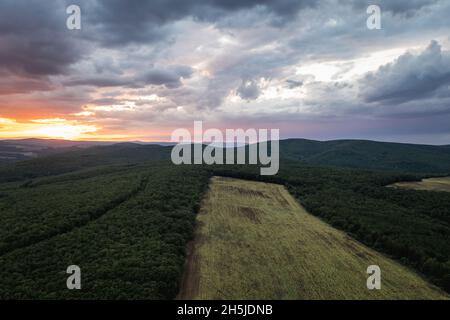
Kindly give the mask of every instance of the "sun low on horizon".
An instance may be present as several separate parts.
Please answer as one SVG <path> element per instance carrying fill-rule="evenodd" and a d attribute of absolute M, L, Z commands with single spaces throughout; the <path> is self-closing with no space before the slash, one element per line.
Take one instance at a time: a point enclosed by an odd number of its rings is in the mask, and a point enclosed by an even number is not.
<path fill-rule="evenodd" d="M 154 127 L 149 130 L 128 130 L 117 132 L 107 132 L 101 125 L 87 121 L 86 122 L 74 119 L 54 118 L 41 119 L 17 120 L 0 117 L 0 140 L 17 139 L 27 139 L 31 138 L 64 140 L 77 141 L 115 141 L 119 142 L 130 141 L 155 142 L 169 142 L 171 129 Z"/>
<path fill-rule="evenodd" d="M 63 119 L 59 118 L 49 119 L 35 119 L 27 121 L 17 121 L 9 119 L 0 118 L 0 139 L 38 138 L 47 139 L 76 140 L 126 140 L 133 137 L 125 135 L 110 135 L 98 133 L 102 129 L 97 126 L 90 124 L 84 124 L 77 121 Z"/>

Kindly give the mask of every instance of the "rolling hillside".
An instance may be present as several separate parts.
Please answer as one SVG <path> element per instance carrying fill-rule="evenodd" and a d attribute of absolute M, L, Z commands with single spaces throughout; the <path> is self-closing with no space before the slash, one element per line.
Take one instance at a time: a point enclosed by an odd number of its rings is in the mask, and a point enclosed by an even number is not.
<path fill-rule="evenodd" d="M 311 164 L 343 167 L 398 171 L 428 173 L 450 173 L 450 146 L 438 146 L 380 142 L 361 140 L 342 140 L 326 141 L 322 142 L 318 141 L 301 139 L 289 139 L 281 141 L 280 146 L 281 156 L 286 159 L 303 161 Z"/>
<path fill-rule="evenodd" d="M 86 148 L 98 145 L 107 145 L 112 143 L 104 142 L 76 141 L 49 139 L 20 139 L 16 140 L 0 140 L 0 164 L 5 163 L 10 163 L 23 160 L 27 160 L 35 158 L 78 149 Z"/>
<path fill-rule="evenodd" d="M 87 148 L 77 149 L 66 152 L 62 152 L 48 156 L 40 157 L 36 159 L 18 162 L 6 165 L 0 166 L 0 182 L 9 182 L 22 180 L 67 173 L 74 171 L 98 166 L 119 165 L 129 165 L 170 158 L 171 147 L 165 147 L 158 145 L 143 145 L 132 143 L 120 143 L 106 146 L 98 146 Z"/>
<path fill-rule="evenodd" d="M 281 159 L 305 162 L 309 164 L 342 167 L 422 173 L 445 174 L 450 174 L 450 145 L 438 146 L 380 142 L 364 140 L 344 140 L 320 141 L 301 139 L 280 140 L 280 152 Z M 83 158 L 83 165 L 90 165 L 97 155 L 109 154 L 111 159 L 106 162 L 121 163 L 159 159 L 169 159 L 171 147 L 167 144 L 131 143 L 121 143 L 113 144 L 106 142 L 80 142 L 57 140 L 25 139 L 27 140 L 16 140 L 0 141 L 0 164 L 49 156 L 55 156 L 54 161 L 56 162 L 70 154 L 77 159 Z"/>

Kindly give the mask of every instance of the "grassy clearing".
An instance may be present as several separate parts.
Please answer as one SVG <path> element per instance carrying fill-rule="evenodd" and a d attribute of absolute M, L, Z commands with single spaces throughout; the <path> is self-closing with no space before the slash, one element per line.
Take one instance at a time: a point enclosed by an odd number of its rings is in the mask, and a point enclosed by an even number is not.
<path fill-rule="evenodd" d="M 366 247 L 306 212 L 287 191 L 283 186 L 272 184 L 227 178 L 215 177 L 211 180 L 210 189 L 197 218 L 197 226 L 196 237 L 189 249 L 188 262 L 179 297 L 186 299 L 436 299 L 447 298 L 446 294 L 429 284 L 416 274 L 397 263 Z M 382 290 L 368 290 L 366 286 L 367 275 L 366 270 L 368 265 L 379 265 L 382 271 Z"/>
<path fill-rule="evenodd" d="M 422 179 L 421 181 L 409 182 L 401 182 L 395 183 L 390 185 L 390 187 L 402 188 L 418 190 L 435 191 L 441 191 L 450 192 L 450 177 L 437 177 L 439 178 L 434 178 Z"/>

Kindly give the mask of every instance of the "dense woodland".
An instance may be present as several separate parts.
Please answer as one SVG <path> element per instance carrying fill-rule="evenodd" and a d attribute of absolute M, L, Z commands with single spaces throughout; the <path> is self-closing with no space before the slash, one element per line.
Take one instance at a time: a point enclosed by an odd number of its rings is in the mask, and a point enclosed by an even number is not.
<path fill-rule="evenodd" d="M 258 166 L 231 166 L 173 165 L 166 159 L 171 149 L 154 146 L 143 147 L 127 144 L 96 148 L 18 163 L 0 168 L 0 214 L 3 222 L 0 228 L 0 299 L 26 298 L 149 299 L 172 299 L 176 296 L 184 265 L 186 245 L 193 235 L 195 216 L 211 176 L 222 175 L 285 184 L 289 190 L 309 211 L 368 245 L 393 257 L 425 275 L 429 280 L 450 292 L 450 193 L 392 189 L 384 187 L 392 182 L 419 179 L 426 175 L 315 166 L 293 159 L 283 161 L 277 176 L 260 176 Z M 66 267 L 73 264 L 80 265 L 82 272 L 82 290 L 66 290 Z"/>
<path fill-rule="evenodd" d="M 1 213 L 9 216 L 8 224 L 3 224 L 0 233 L 2 248 L 0 259 L 0 298 L 5 299 L 39 298 L 46 299 L 64 298 L 115 299 L 172 299 L 176 296 L 185 256 L 185 245 L 192 236 L 196 212 L 209 180 L 206 171 L 199 171 L 193 168 L 156 164 L 143 168 L 129 169 L 130 173 L 104 174 L 99 170 L 99 176 L 71 181 L 58 178 L 54 183 L 47 180 L 45 184 L 29 187 L 2 185 Z M 80 266 L 82 273 L 82 290 L 66 290 L 66 268 L 73 264 Z M 20 219 L 13 219 L 22 214 L 27 215 Z"/>

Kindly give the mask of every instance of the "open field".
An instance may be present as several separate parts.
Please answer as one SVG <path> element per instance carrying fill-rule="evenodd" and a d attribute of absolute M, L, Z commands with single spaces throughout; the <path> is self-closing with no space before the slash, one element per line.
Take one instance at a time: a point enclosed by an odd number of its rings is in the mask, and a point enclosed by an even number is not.
<path fill-rule="evenodd" d="M 191 244 L 188 256 L 186 270 L 178 298 L 187 299 L 438 299 L 447 298 L 447 295 L 408 269 L 361 244 L 306 212 L 287 191 L 282 185 L 218 177 L 214 177 L 211 182 L 209 191 L 197 219 L 197 227 L 195 239 Z M 381 267 L 382 290 L 368 290 L 366 286 L 367 275 L 366 270 L 369 265 L 377 265 Z"/>
<path fill-rule="evenodd" d="M 422 179 L 421 181 L 405 182 L 399 182 L 389 185 L 389 187 L 403 188 L 408 189 L 420 190 L 433 191 L 441 191 L 450 192 L 450 177 L 437 177 L 439 178 L 434 178 Z"/>

